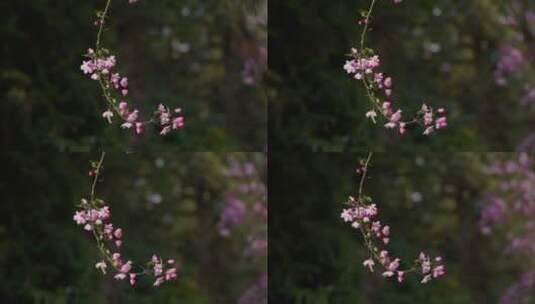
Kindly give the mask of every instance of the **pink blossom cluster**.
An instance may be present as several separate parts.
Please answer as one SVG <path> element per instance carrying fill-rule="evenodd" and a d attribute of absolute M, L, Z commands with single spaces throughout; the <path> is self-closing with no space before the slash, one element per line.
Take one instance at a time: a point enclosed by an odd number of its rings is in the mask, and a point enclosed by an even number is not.
<path fill-rule="evenodd" d="M 435 131 L 447 127 L 447 119 L 445 115 L 445 108 L 439 108 L 434 112 L 430 107 L 425 104 L 421 105 L 420 113 L 423 118 L 423 124 L 425 128 L 423 135 L 428 135 Z"/>
<path fill-rule="evenodd" d="M 400 269 L 401 258 L 391 257 L 388 250 L 380 248 L 380 242 L 385 246 L 390 242 L 390 226 L 384 225 L 377 219 L 378 211 L 376 204 L 371 203 L 367 204 L 363 201 L 350 196 L 347 204 L 351 207 L 343 209 L 341 216 L 345 223 L 350 223 L 352 227 L 361 231 L 365 238 L 365 243 L 368 248 L 371 256 L 363 262 L 363 266 L 369 269 L 370 273 L 374 271 L 374 267 L 378 264 L 383 267 L 382 276 L 387 278 L 395 276 L 398 282 L 403 282 L 407 273 L 412 272 L 419 272 L 422 276 L 421 283 L 424 284 L 445 274 L 445 269 L 442 263 L 442 258 L 437 256 L 434 260 L 422 252 L 416 262 L 415 267 L 405 270 Z M 419 269 L 415 268 L 419 265 Z"/>
<path fill-rule="evenodd" d="M 118 280 L 123 280 L 127 279 L 131 285 L 134 285 L 138 276 L 143 275 L 149 275 L 154 276 L 155 280 L 153 286 L 160 286 L 163 282 L 175 279 L 177 276 L 174 260 L 169 260 L 165 264 L 155 253 L 152 257 L 151 261 L 147 263 L 147 268 L 139 272 L 132 272 L 133 266 L 130 260 L 126 261 L 122 259 L 121 254 L 117 252 L 122 245 L 123 232 L 121 228 L 117 228 L 110 222 L 111 214 L 110 208 L 102 200 L 97 200 L 90 202 L 83 198 L 80 205 L 81 209 L 76 211 L 73 217 L 74 221 L 79 225 L 83 225 L 85 230 L 92 232 L 99 246 L 103 259 L 94 265 L 106 275 L 106 270 L 109 266 L 115 270 L 114 278 Z M 113 244 L 116 248 L 113 250 L 109 249 L 105 244 Z"/>
<path fill-rule="evenodd" d="M 151 264 L 153 268 L 153 274 L 156 278 L 156 280 L 153 284 L 154 286 L 158 286 L 167 281 L 171 280 L 176 279 L 177 275 L 177 271 L 175 267 L 174 268 L 175 261 L 171 259 L 164 263 L 162 259 L 155 254 L 151 257 Z M 166 268 L 166 264 L 169 268 Z"/>
<path fill-rule="evenodd" d="M 123 77 L 118 73 L 114 72 L 117 62 L 116 57 L 112 55 L 103 55 L 108 52 L 102 50 L 96 51 L 90 48 L 85 56 L 89 59 L 82 62 L 81 69 L 84 73 L 90 75 L 91 79 L 99 81 L 104 91 L 104 95 L 109 103 L 109 108 L 101 114 L 111 124 L 115 111 L 123 121 L 121 127 L 125 129 L 132 129 L 137 134 L 143 133 L 147 124 L 155 124 L 160 130 L 160 135 L 166 135 L 172 130 L 178 130 L 184 127 L 184 118 L 181 114 L 181 109 L 177 108 L 172 111 L 160 103 L 152 118 L 147 121 L 139 121 L 139 111 L 136 109 L 131 109 L 127 101 L 121 99 L 127 96 L 129 92 L 129 82 L 127 77 Z"/>
<path fill-rule="evenodd" d="M 379 112 L 387 121 L 383 126 L 388 129 L 397 129 L 400 134 L 404 134 L 408 125 L 418 123 L 424 127 L 423 135 L 428 135 L 447 126 L 447 119 L 445 115 L 445 108 L 440 108 L 435 111 L 427 105 L 423 104 L 416 117 L 411 120 L 403 120 L 402 114 L 402 110 L 393 108 L 390 98 L 392 94 L 393 79 L 376 70 L 380 65 L 380 59 L 378 55 L 366 56 L 362 56 L 357 49 L 353 48 L 351 52 L 352 59 L 346 61 L 343 67 L 345 71 L 357 80 L 362 81 L 373 104 L 373 108 L 368 111 L 365 116 L 375 122 Z M 385 98 L 382 100 L 374 94 L 384 94 Z"/>

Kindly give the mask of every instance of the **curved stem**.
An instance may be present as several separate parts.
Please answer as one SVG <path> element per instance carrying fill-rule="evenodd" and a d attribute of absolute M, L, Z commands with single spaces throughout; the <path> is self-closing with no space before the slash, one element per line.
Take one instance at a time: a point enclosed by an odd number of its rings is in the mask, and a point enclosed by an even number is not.
<path fill-rule="evenodd" d="M 105 152 L 102 152 L 98 163 L 94 171 L 94 178 L 92 183 L 90 197 L 90 201 L 91 203 L 94 201 L 95 197 L 95 193 L 96 183 L 97 183 L 100 171 L 101 170 L 105 155 Z"/>
<path fill-rule="evenodd" d="M 365 42 L 366 35 L 368 30 L 369 20 L 370 17 L 373 11 L 376 1 L 377 0 L 372 0 L 372 1 L 368 10 L 365 17 L 365 22 L 363 30 L 361 34 L 360 46 L 361 50 L 363 50 Z"/>
<path fill-rule="evenodd" d="M 373 155 L 373 152 L 369 152 L 366 160 L 362 168 L 363 174 L 362 172 L 361 178 L 359 184 L 358 197 L 358 201 L 360 202 L 362 198 L 363 193 L 363 189 L 364 183 L 366 176 L 369 164 Z"/>
<path fill-rule="evenodd" d="M 107 2 L 105 8 L 100 17 L 99 22 L 99 28 L 96 40 L 96 50 L 99 50 L 100 46 L 101 38 L 102 35 L 105 22 L 105 19 L 108 13 L 110 7 L 111 1 L 112 0 L 107 0 Z"/>

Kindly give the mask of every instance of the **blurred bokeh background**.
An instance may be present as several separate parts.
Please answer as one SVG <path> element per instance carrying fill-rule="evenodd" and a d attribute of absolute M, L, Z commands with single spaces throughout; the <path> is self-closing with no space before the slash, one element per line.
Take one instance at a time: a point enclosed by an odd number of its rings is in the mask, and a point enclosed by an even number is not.
<path fill-rule="evenodd" d="M 122 255 L 142 264 L 154 253 L 178 260 L 178 279 L 167 283 L 158 288 L 152 287 L 153 281 L 143 276 L 133 288 L 125 281 L 115 281 L 112 274 L 104 276 L 94 266 L 101 259 L 93 237 L 74 222 L 73 215 L 81 199 L 89 195 L 91 182 L 89 161 L 99 159 L 99 153 L 34 153 L 1 151 L 4 173 L 0 181 L 0 192 L 2 196 L 0 228 L 0 303 L 37 303 L 41 304 L 86 303 L 228 303 L 246 304 L 267 303 L 267 223 L 266 162 L 264 153 L 179 153 L 138 151 L 134 153 L 107 153 L 101 180 L 97 186 L 97 196 L 109 204 L 114 224 L 123 228 L 124 240 Z"/>
<path fill-rule="evenodd" d="M 374 153 L 364 191 L 378 206 L 381 222 L 391 226 L 390 251 L 404 261 L 412 261 L 421 251 L 444 257 L 447 273 L 443 278 L 423 285 L 414 276 L 402 284 L 381 277 L 380 272 L 370 273 L 362 264 L 368 257 L 360 233 L 342 220 L 340 214 L 349 195 L 357 195 L 359 181 L 355 170 L 361 158 L 365 158 L 367 154 L 331 153 L 306 153 L 294 154 L 272 153 L 269 162 L 269 197 L 270 201 L 269 234 L 269 299 L 271 303 L 283 304 L 368 303 L 498 303 L 502 304 L 535 303 L 535 265 L 532 257 L 535 252 L 535 191 L 535 177 L 533 161 L 527 154 L 503 153 Z"/>
<path fill-rule="evenodd" d="M 148 145 L 155 147 L 170 146 L 189 151 L 264 151 L 266 143 L 267 104 L 261 78 L 267 64 L 267 0 L 228 0 L 140 1 L 130 6 L 127 0 L 113 0 L 103 43 L 117 56 L 119 72 L 130 79 L 130 102 L 146 115 L 150 114 L 160 102 L 172 107 L 182 107 L 187 125 L 179 134 L 172 134 L 164 139 L 149 133 L 140 137 L 119 129 L 118 125 L 109 126 L 101 116 L 106 107 L 97 84 L 81 72 L 80 66 L 87 49 L 94 46 L 97 28 L 94 24 L 96 10 L 103 10 L 106 1 L 7 0 L 0 3 L 3 16 L 0 26 L 2 45 L 0 52 L 0 145 L 17 149 L 86 150 L 99 145 L 129 147 Z"/>
<path fill-rule="evenodd" d="M 391 0 L 378 0 L 371 24 L 371 31 L 368 36 L 368 46 L 374 49 L 383 61 L 381 70 L 393 78 L 394 87 L 393 102 L 404 110 L 404 115 L 410 117 L 424 101 L 430 105 L 443 106 L 448 110 L 449 125 L 447 129 L 428 138 L 416 131 L 402 137 L 372 123 L 363 116 L 370 109 L 361 84 L 352 79 L 342 68 L 351 47 L 357 46 L 361 28 L 357 23 L 361 11 L 368 8 L 370 0 L 313 1 L 297 0 L 293 1 L 271 0 L 269 4 L 269 83 L 275 90 L 269 94 L 269 137 L 271 150 L 292 149 L 323 151 L 360 151 L 368 149 L 376 151 L 423 151 L 514 151 L 532 146 L 534 141 L 535 112 L 533 106 L 535 99 L 535 72 L 533 64 L 535 33 L 535 2 L 522 0 L 475 0 L 471 1 L 429 0 L 403 1 L 397 5 Z"/>

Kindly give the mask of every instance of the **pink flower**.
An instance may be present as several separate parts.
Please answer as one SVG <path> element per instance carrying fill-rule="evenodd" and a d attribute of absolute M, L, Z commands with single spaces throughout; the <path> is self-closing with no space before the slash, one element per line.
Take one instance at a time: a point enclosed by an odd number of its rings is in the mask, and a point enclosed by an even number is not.
<path fill-rule="evenodd" d="M 398 271 L 397 274 L 397 279 L 399 283 L 402 283 L 404 280 L 404 272 L 402 271 Z"/>
<path fill-rule="evenodd" d="M 435 122 L 435 126 L 437 130 L 443 128 L 447 126 L 447 121 L 446 117 L 442 117 L 438 118 Z"/>
<path fill-rule="evenodd" d="M 106 272 L 107 264 L 103 261 L 96 263 L 95 266 L 96 268 L 101 270 L 104 273 L 102 274 L 106 274 Z"/>
<path fill-rule="evenodd" d="M 175 129 L 182 128 L 184 125 L 184 118 L 182 117 L 175 117 L 177 118 L 173 119 L 172 128 Z"/>
<path fill-rule="evenodd" d="M 157 286 L 156 287 L 160 285 L 164 282 L 164 277 L 158 277 L 154 283 L 153 286 Z"/>
<path fill-rule="evenodd" d="M 385 262 L 388 258 L 388 251 L 384 250 L 383 249 L 380 253 L 380 257 L 382 262 L 384 263 L 384 260 Z"/>
<path fill-rule="evenodd" d="M 119 109 L 120 113 L 122 116 L 126 116 L 128 114 L 129 110 L 128 111 L 128 106 L 127 102 L 123 101 L 122 100 L 119 104 Z"/>
<path fill-rule="evenodd" d="M 357 70 L 356 65 L 355 67 L 355 62 L 354 60 L 350 60 L 345 62 L 343 69 L 344 68 L 348 74 L 352 74 L 356 72 Z"/>
<path fill-rule="evenodd" d="M 390 77 L 386 77 L 384 81 L 384 85 L 386 88 L 390 88 L 392 85 L 392 78 Z"/>
<path fill-rule="evenodd" d="M 392 122 L 389 122 L 385 124 L 384 127 L 388 129 L 392 129 L 396 128 L 396 123 Z"/>
<path fill-rule="evenodd" d="M 385 236 L 388 236 L 390 233 L 390 227 L 387 225 L 385 225 L 382 230 L 382 234 Z"/>
<path fill-rule="evenodd" d="M 81 225 L 86 223 L 85 214 L 83 211 L 77 211 L 74 216 L 73 218 L 76 222 L 77 224 Z"/>
<path fill-rule="evenodd" d="M 81 66 L 81 70 L 85 73 L 83 74 L 92 74 L 94 72 L 95 68 L 93 61 L 89 60 L 90 61 L 84 61 Z"/>
<path fill-rule="evenodd" d="M 370 259 L 365 260 L 363 263 L 364 266 L 370 268 L 368 269 L 372 272 L 374 271 L 373 267 L 375 264 L 373 260 L 373 259 L 370 258 Z"/>
<path fill-rule="evenodd" d="M 430 272 L 431 268 L 431 263 L 429 257 L 427 256 L 422 252 L 421 251 L 419 258 L 421 265 L 421 270 L 423 274 L 426 274 Z"/>
<path fill-rule="evenodd" d="M 175 279 L 177 277 L 176 272 L 176 268 L 171 268 L 167 270 L 165 274 L 165 279 L 168 280 Z"/>
<path fill-rule="evenodd" d="M 122 273 L 126 273 L 130 272 L 130 271 L 132 267 L 131 265 L 132 263 L 133 262 L 129 261 L 128 262 L 122 265 L 120 269 L 121 274 Z"/>
<path fill-rule="evenodd" d="M 351 209 L 344 209 L 341 215 L 341 218 L 346 222 L 352 222 L 354 218 L 353 210 Z"/>
<path fill-rule="evenodd" d="M 375 117 L 376 119 L 377 113 L 373 110 L 368 111 L 365 115 L 368 118 L 375 122 Z"/>
<path fill-rule="evenodd" d="M 136 277 L 136 274 L 132 273 L 130 273 L 129 276 L 129 281 L 131 285 L 134 285 L 136 281 L 135 282 Z"/>
<path fill-rule="evenodd" d="M 106 119 L 107 119 L 110 124 L 112 123 L 112 120 L 111 119 L 114 115 L 112 111 L 108 109 L 108 110 L 102 113 L 102 117 Z"/>
<path fill-rule="evenodd" d="M 137 135 L 142 134 L 144 130 L 143 125 L 144 127 L 143 123 L 139 122 L 136 122 L 135 127 L 135 131 Z"/>
<path fill-rule="evenodd" d="M 437 278 L 443 276 L 445 274 L 445 270 L 443 265 L 438 265 L 440 266 L 436 266 L 433 270 L 433 278 Z"/>
<path fill-rule="evenodd" d="M 122 230 L 123 229 L 119 228 L 115 230 L 113 234 L 114 234 L 114 237 L 120 239 L 122 236 Z"/>
<path fill-rule="evenodd" d="M 396 123 L 394 122 L 399 122 L 401 118 L 401 115 L 402 111 L 400 110 L 398 110 L 391 116 L 390 121 Z"/>
<path fill-rule="evenodd" d="M 421 281 L 422 284 L 425 284 L 431 280 L 431 275 L 426 275 Z"/>
<path fill-rule="evenodd" d="M 139 112 L 138 110 L 134 110 L 133 112 L 128 115 L 126 119 L 128 123 L 129 122 L 132 123 L 136 121 L 137 121 L 138 117 L 138 112 Z"/>
<path fill-rule="evenodd" d="M 399 131 L 402 136 L 406 131 L 406 123 L 402 122 L 401 122 L 399 124 Z"/>
<path fill-rule="evenodd" d="M 120 84 L 123 88 L 127 88 L 128 86 L 128 78 L 124 77 L 120 80 Z"/>
<path fill-rule="evenodd" d="M 154 270 L 154 275 L 157 276 L 161 275 L 163 272 L 163 268 L 162 264 L 158 263 L 156 265 L 155 263 Z"/>
<path fill-rule="evenodd" d="M 385 277 L 392 277 L 394 274 L 394 272 L 390 271 L 386 271 L 382 273 L 382 276 Z"/>
<path fill-rule="evenodd" d="M 398 258 L 395 259 L 389 264 L 387 268 L 390 271 L 395 271 L 399 268 L 400 264 L 399 263 L 400 259 Z"/>
<path fill-rule="evenodd" d="M 434 131 L 434 127 L 432 125 L 431 127 L 427 127 L 424 131 L 423 133 L 424 135 L 428 135 L 432 133 Z"/>
<path fill-rule="evenodd" d="M 170 126 L 166 126 L 160 131 L 160 135 L 164 135 L 168 134 L 171 130 L 171 127 Z"/>

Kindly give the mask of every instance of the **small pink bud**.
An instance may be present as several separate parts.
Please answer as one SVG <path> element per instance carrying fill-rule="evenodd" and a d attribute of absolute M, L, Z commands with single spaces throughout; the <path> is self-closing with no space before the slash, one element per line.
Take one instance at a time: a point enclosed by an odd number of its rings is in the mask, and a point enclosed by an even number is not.
<path fill-rule="evenodd" d="M 120 238 L 122 237 L 122 230 L 123 229 L 119 228 L 115 230 L 114 233 L 115 238 L 121 239 Z"/>

